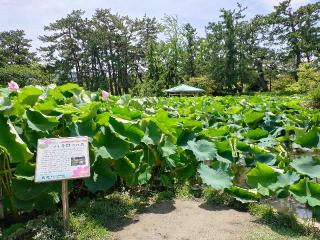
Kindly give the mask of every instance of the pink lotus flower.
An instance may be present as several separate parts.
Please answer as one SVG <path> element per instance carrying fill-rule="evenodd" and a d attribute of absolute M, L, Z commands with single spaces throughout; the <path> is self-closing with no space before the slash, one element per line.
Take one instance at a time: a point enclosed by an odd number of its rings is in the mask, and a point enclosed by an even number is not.
<path fill-rule="evenodd" d="M 101 93 L 102 98 L 104 101 L 107 100 L 110 94 L 106 91 L 103 90 Z"/>
<path fill-rule="evenodd" d="M 11 80 L 12 81 L 8 82 L 8 90 L 12 92 L 15 92 L 19 90 L 19 86 L 15 81 Z"/>
<path fill-rule="evenodd" d="M 88 166 L 84 166 L 86 167 L 79 167 L 74 170 L 73 169 L 73 173 L 72 177 L 80 178 L 83 177 L 89 177 L 90 175 L 90 167 Z"/>

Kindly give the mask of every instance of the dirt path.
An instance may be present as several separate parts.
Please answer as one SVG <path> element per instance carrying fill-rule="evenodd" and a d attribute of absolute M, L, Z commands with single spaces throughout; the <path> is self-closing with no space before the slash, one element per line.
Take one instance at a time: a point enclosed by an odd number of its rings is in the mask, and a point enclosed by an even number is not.
<path fill-rule="evenodd" d="M 132 223 L 125 226 L 120 230 L 114 233 L 115 240 L 161 240 L 165 239 L 170 240 L 230 240 L 246 239 L 246 234 L 254 225 L 251 221 L 254 219 L 247 213 L 225 208 L 213 208 L 201 202 L 191 201 L 173 200 L 175 201 L 167 201 L 150 206 L 143 214 L 138 215 L 136 220 Z"/>

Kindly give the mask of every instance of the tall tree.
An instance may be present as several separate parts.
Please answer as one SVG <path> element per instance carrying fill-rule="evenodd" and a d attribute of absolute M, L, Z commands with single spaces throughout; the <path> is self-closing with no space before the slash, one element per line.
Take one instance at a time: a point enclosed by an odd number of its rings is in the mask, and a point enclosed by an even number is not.
<path fill-rule="evenodd" d="M 319 28 L 319 15 L 320 3 L 308 4 L 295 10 L 291 6 L 291 0 L 285 0 L 275 7 L 273 12 L 267 16 L 268 21 L 272 28 L 270 32 L 270 38 L 274 43 L 274 45 L 281 45 L 284 51 L 282 52 L 285 56 L 285 59 L 289 64 L 291 60 L 293 64 L 287 65 L 291 68 L 291 72 L 295 80 L 298 81 L 298 70 L 300 65 L 303 61 L 304 56 L 310 60 L 312 52 L 317 49 L 319 38 L 318 34 Z"/>
<path fill-rule="evenodd" d="M 185 46 L 185 68 L 184 70 L 187 76 L 187 78 L 195 77 L 197 72 L 195 59 L 197 54 L 197 44 L 196 29 L 192 27 L 191 23 L 187 23 L 184 27 Z"/>
<path fill-rule="evenodd" d="M 236 92 L 242 92 L 245 82 L 249 81 L 248 76 L 251 61 L 248 57 L 248 52 L 250 49 L 250 32 L 248 27 L 248 23 L 244 20 L 245 16 L 244 14 L 245 8 L 238 4 L 238 10 L 221 10 L 221 21 L 214 23 L 209 23 L 206 29 L 207 33 L 208 49 L 210 56 L 208 57 L 209 67 L 208 75 L 216 82 L 218 88 L 223 92 L 233 93 Z"/>
<path fill-rule="evenodd" d="M 39 64 L 38 59 L 35 54 L 30 50 L 31 46 L 31 40 L 27 39 L 23 30 L 13 30 L 9 31 L 0 32 L 0 85 L 5 85 L 8 81 L 13 80 L 17 82 L 20 86 L 24 86 L 30 84 L 39 84 L 47 82 L 47 77 L 45 69 Z"/>
<path fill-rule="evenodd" d="M 183 31 L 181 26 L 178 22 L 178 18 L 175 16 L 170 16 L 166 15 L 163 20 L 164 20 L 164 33 L 166 38 L 166 42 L 162 42 L 163 47 L 162 54 L 164 54 L 163 60 L 166 71 L 165 75 L 166 85 L 167 88 L 171 86 L 177 85 L 183 81 L 182 70 L 183 72 Z"/>
<path fill-rule="evenodd" d="M 22 30 L 13 30 L 9 31 L 0 32 L 0 64 L 4 65 L 5 64 L 9 64 L 26 65 L 30 64 L 36 60 L 36 54 L 30 51 L 31 45 L 31 40 L 25 38 L 25 32 Z"/>
<path fill-rule="evenodd" d="M 57 74 L 59 75 L 59 79 L 61 83 L 69 81 L 76 81 L 80 85 L 84 85 L 84 73 L 82 68 L 84 40 L 83 42 L 83 34 L 86 30 L 86 26 L 84 20 L 82 19 L 83 11 L 77 10 L 79 11 L 73 11 L 64 18 L 58 20 L 45 27 L 45 31 L 52 32 L 52 34 L 48 35 L 40 36 L 40 40 L 44 42 L 47 46 L 40 48 L 46 61 L 50 64 L 51 63 L 56 70 L 57 68 Z"/>

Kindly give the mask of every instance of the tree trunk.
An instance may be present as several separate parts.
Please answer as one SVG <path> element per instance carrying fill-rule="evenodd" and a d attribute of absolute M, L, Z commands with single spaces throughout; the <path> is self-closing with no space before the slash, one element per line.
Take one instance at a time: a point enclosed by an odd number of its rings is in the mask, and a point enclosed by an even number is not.
<path fill-rule="evenodd" d="M 258 80 L 259 90 L 264 91 L 268 91 L 268 86 L 266 85 L 268 85 L 265 79 L 263 67 L 263 63 L 261 59 L 257 59 L 256 61 L 256 65 L 258 74 Z"/>

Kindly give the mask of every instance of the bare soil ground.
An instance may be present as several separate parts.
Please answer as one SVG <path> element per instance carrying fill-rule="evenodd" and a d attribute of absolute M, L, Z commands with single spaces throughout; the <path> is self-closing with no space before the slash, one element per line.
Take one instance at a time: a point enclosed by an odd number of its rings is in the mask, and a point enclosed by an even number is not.
<path fill-rule="evenodd" d="M 173 200 L 154 204 L 147 208 L 145 212 L 138 215 L 134 221 L 115 230 L 113 235 L 116 240 L 197 240 L 229 240 L 247 239 L 247 233 L 255 227 L 254 218 L 248 213 L 237 211 L 233 209 L 218 207 L 216 208 L 199 201 L 185 200 Z"/>

